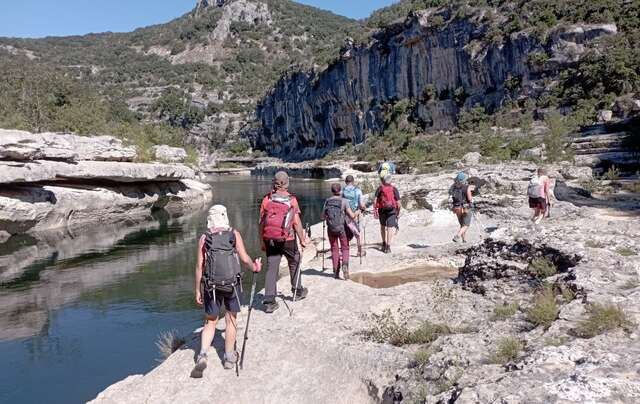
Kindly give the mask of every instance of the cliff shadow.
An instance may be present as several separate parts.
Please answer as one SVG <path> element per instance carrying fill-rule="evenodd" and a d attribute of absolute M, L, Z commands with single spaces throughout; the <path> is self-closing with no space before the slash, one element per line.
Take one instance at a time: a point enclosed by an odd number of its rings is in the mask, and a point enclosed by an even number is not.
<path fill-rule="evenodd" d="M 576 206 L 581 207 L 605 208 L 618 210 L 636 216 L 640 216 L 640 194 L 636 193 L 615 193 L 608 195 L 603 199 L 596 198 L 588 191 L 582 188 L 569 186 L 565 182 L 557 181 L 554 191 L 554 195 L 558 201 L 568 202 Z"/>

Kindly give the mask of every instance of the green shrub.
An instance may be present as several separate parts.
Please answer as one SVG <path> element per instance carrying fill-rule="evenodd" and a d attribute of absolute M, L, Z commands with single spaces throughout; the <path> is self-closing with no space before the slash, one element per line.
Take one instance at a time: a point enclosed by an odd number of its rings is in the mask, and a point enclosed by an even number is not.
<path fill-rule="evenodd" d="M 427 364 L 433 352 L 429 349 L 420 349 L 415 353 L 414 358 L 415 361 L 418 366 L 423 366 Z"/>
<path fill-rule="evenodd" d="M 560 114 L 556 112 L 553 112 L 545 117 L 545 122 L 548 128 L 548 130 L 544 136 L 544 142 L 546 146 L 546 157 L 548 161 L 553 162 L 563 160 L 570 156 L 567 155 L 568 136 L 571 130 L 569 126 L 568 127 Z"/>
<path fill-rule="evenodd" d="M 524 349 L 525 345 L 523 341 L 515 337 L 504 337 L 497 342 L 497 345 L 494 351 L 489 358 L 491 363 L 501 364 L 505 364 L 512 361 L 516 360 Z"/>
<path fill-rule="evenodd" d="M 388 343 L 396 346 L 400 346 L 410 344 L 429 344 L 436 340 L 439 336 L 449 334 L 452 332 L 448 326 L 424 321 L 417 328 L 412 330 L 408 327 L 407 312 L 401 310 L 397 315 L 393 315 L 390 309 L 386 309 L 380 314 L 372 313 L 369 318 L 371 327 L 361 333 L 366 339 L 380 343 Z"/>
<path fill-rule="evenodd" d="M 547 287 L 537 294 L 534 300 L 533 305 L 526 310 L 526 320 L 536 326 L 543 326 L 545 329 L 550 327 L 553 322 L 558 318 L 559 310 L 552 288 Z"/>
<path fill-rule="evenodd" d="M 627 247 L 618 247 L 615 252 L 622 256 L 628 257 L 629 256 L 633 256 L 637 255 L 637 253 L 634 249 Z"/>
<path fill-rule="evenodd" d="M 516 303 L 508 303 L 504 302 L 495 306 L 493 310 L 492 320 L 497 321 L 502 321 L 507 319 L 511 317 L 516 314 L 519 309 L 519 305 Z"/>
<path fill-rule="evenodd" d="M 529 269 L 537 278 L 542 279 L 552 276 L 557 274 L 557 269 L 555 265 L 548 258 L 544 257 L 540 257 L 532 260 L 529 265 Z"/>
<path fill-rule="evenodd" d="M 583 338 L 591 338 L 604 333 L 617 329 L 622 329 L 629 332 L 635 325 L 629 319 L 627 314 L 620 308 L 612 304 L 603 305 L 599 304 L 593 304 L 588 307 L 588 314 L 587 318 L 579 322 L 578 326 L 573 330 L 576 336 Z"/>
<path fill-rule="evenodd" d="M 614 165 L 613 165 L 603 174 L 602 179 L 605 180 L 614 181 L 619 179 L 620 177 L 620 170 Z"/>

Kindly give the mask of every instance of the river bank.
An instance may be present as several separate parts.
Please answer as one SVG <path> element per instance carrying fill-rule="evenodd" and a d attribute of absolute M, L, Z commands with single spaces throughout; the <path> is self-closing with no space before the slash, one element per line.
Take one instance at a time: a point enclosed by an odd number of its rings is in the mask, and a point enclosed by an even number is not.
<path fill-rule="evenodd" d="M 198 335 L 147 375 L 131 376 L 100 393 L 94 402 L 196 402 L 222 396 L 237 402 L 293 403 L 302 402 L 392 402 L 402 396 L 406 402 L 495 402 L 498 398 L 510 402 L 634 402 L 640 398 L 640 367 L 635 359 L 640 351 L 640 343 L 636 325 L 640 320 L 640 268 L 638 236 L 638 194 L 622 195 L 603 203 L 580 192 L 579 174 L 567 167 L 552 167 L 558 198 L 550 218 L 539 227 L 531 227 L 525 197 L 526 182 L 536 167 L 525 164 L 505 164 L 497 166 L 479 165 L 470 171 L 484 182 L 477 203 L 482 228 L 474 225 L 468 245 L 454 244 L 450 240 L 457 226 L 456 218 L 444 208 L 453 171 L 434 175 L 395 175 L 406 207 L 430 206 L 433 210 L 406 210 L 400 220 L 400 232 L 391 255 L 380 253 L 378 227 L 371 216 L 364 219 L 367 230 L 367 255 L 362 264 L 352 257 L 353 279 L 364 281 L 368 275 L 406 268 L 424 275 L 424 280 L 385 288 L 333 280 L 312 247 L 305 253 L 304 282 L 311 292 L 306 300 L 285 305 L 272 315 L 265 314 L 258 303 L 253 315 L 245 368 L 238 379 L 212 361 L 203 380 L 189 379 Z M 577 329 L 592 319 L 593 304 L 614 304 L 629 322 L 614 325 L 591 338 L 578 337 Z M 406 333 L 426 324 L 439 324 L 441 331 L 418 343 L 399 343 L 378 333 L 380 326 Z M 529 313 L 537 306 L 545 284 L 552 285 L 555 313 L 546 325 L 533 324 Z M 557 270 L 541 279 L 532 273 L 531 264 L 535 258 L 546 258 Z M 507 337 L 518 343 L 514 356 L 505 361 L 495 360 Z M 503 304 L 516 306 L 511 315 L 496 319 L 496 312 Z M 314 247 L 321 247 L 321 226 L 313 226 Z M 222 330 L 213 342 L 218 352 L 222 349 Z M 280 280 L 279 289 L 288 297 L 287 279 Z M 244 330 L 245 314 L 239 317 L 239 336 Z"/>
<path fill-rule="evenodd" d="M 196 210 L 206 205 L 212 198 L 211 187 L 196 180 L 195 171 L 183 163 L 187 155 L 183 149 L 159 146 L 153 149 L 155 163 L 137 163 L 140 151 L 132 146 L 126 146 L 119 140 L 108 136 L 90 137 L 51 133 L 33 134 L 21 131 L 0 129 L 0 233 L 6 241 L 12 235 L 31 234 L 63 228 L 75 233 L 88 225 L 103 224 L 133 224 L 151 220 L 153 214 L 161 210 L 174 217 Z"/>

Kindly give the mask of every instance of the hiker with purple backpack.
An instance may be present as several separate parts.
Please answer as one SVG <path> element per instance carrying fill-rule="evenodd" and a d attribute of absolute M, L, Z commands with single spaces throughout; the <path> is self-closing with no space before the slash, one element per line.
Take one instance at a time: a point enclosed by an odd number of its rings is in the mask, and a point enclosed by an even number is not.
<path fill-rule="evenodd" d="M 340 183 L 334 183 L 331 187 L 332 196 L 326 200 L 321 215 L 321 220 L 326 221 L 327 232 L 331 248 L 331 254 L 334 277 L 340 280 L 340 271 L 342 268 L 344 280 L 349 280 L 349 259 L 350 251 L 349 242 L 353 235 L 348 227 L 347 222 L 347 218 L 355 220 L 356 216 L 350 207 L 348 200 L 342 197 L 342 189 Z"/>

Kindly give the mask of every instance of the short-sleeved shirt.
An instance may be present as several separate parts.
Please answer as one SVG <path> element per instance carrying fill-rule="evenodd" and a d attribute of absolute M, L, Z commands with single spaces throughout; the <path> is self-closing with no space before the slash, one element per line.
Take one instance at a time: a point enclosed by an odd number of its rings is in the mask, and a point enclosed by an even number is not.
<path fill-rule="evenodd" d="M 354 212 L 360 206 L 360 202 L 362 199 L 363 195 L 361 189 L 352 185 L 348 185 L 343 189 L 342 196 L 342 197 L 346 199 L 348 201 L 351 208 Z M 354 200 L 345 197 L 345 191 L 347 191 L 347 189 L 351 190 L 352 188 L 354 191 Z"/>
<path fill-rule="evenodd" d="M 294 225 L 300 225 L 300 217 L 301 211 L 296 197 L 292 195 L 287 192 L 274 192 L 283 195 L 290 195 L 291 199 L 290 200 L 291 206 L 293 210 L 293 224 L 289 235 L 286 239 L 287 241 L 295 239 Z M 270 193 L 263 198 L 260 208 L 260 221 L 263 218 L 265 210 L 270 198 Z"/>

